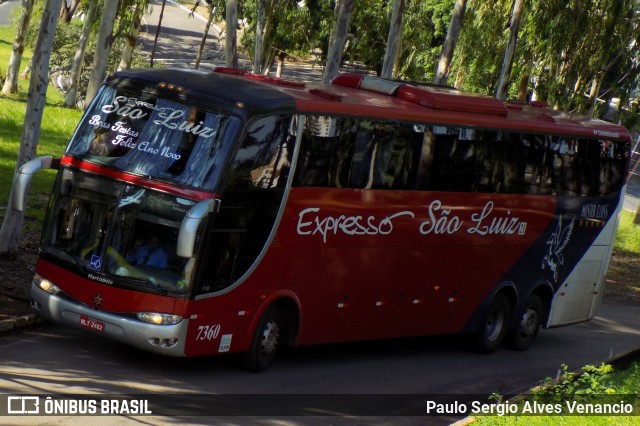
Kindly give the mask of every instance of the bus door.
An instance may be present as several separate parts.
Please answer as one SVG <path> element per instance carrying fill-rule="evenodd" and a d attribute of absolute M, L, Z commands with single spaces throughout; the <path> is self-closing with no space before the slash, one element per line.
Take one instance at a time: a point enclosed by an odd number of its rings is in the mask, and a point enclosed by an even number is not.
<path fill-rule="evenodd" d="M 549 326 L 559 325 L 585 321 L 593 317 L 603 289 L 603 259 L 606 259 L 609 246 L 593 246 L 588 251 L 584 258 L 577 264 L 573 271 L 562 284 L 556 293 L 552 305 Z"/>

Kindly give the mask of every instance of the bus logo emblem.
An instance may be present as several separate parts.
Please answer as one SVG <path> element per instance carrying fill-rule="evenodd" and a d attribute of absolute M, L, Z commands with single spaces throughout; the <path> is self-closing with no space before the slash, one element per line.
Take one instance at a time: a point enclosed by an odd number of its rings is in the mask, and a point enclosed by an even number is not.
<path fill-rule="evenodd" d="M 547 241 L 548 249 L 547 254 L 544 256 L 542 264 L 542 269 L 545 269 L 545 263 L 553 273 L 554 281 L 557 283 L 560 267 L 564 265 L 564 256 L 562 253 L 566 247 L 570 239 L 574 226 L 575 216 L 566 227 L 563 227 L 562 222 L 562 216 L 560 216 L 555 232 L 553 232 Z"/>
<path fill-rule="evenodd" d="M 102 304 L 103 300 L 102 295 L 100 294 L 98 294 L 93 297 L 93 302 L 96 307 L 98 307 Z"/>

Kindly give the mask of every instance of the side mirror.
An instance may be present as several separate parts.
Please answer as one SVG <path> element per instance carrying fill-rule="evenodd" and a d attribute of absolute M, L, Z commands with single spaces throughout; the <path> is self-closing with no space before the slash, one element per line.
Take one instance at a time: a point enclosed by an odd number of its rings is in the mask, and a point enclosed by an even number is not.
<path fill-rule="evenodd" d="M 15 178 L 13 185 L 13 208 L 17 211 L 23 212 L 25 209 L 27 190 L 30 184 L 34 174 L 44 169 L 59 168 L 59 162 L 54 162 L 53 157 L 51 156 L 43 156 L 31 160 L 21 166 Z"/>
<path fill-rule="evenodd" d="M 176 253 L 179 257 L 190 258 L 193 256 L 196 236 L 200 224 L 207 215 L 219 209 L 220 201 L 219 199 L 208 199 L 200 202 L 191 208 L 186 214 L 182 222 L 178 236 Z"/>

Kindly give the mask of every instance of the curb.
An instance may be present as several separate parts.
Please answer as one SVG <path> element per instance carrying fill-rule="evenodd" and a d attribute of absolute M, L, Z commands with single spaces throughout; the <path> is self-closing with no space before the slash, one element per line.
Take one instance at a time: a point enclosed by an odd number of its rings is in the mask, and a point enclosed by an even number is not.
<path fill-rule="evenodd" d="M 43 320 L 34 314 L 28 314 L 20 316 L 0 321 L 0 333 L 6 333 L 4 332 L 14 331 L 24 327 L 37 324 L 42 322 Z"/>

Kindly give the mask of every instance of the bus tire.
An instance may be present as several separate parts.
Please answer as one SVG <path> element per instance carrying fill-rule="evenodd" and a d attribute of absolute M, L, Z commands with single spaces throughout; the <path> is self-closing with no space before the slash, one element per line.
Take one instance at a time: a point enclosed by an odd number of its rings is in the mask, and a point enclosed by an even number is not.
<path fill-rule="evenodd" d="M 544 304 L 539 295 L 533 294 L 528 299 L 523 309 L 518 316 L 516 322 L 515 327 L 509 332 L 507 343 L 510 348 L 521 351 L 529 348 L 535 340 L 542 325 L 544 314 Z"/>
<path fill-rule="evenodd" d="M 243 355 L 243 365 L 249 370 L 255 372 L 261 372 L 266 370 L 272 363 L 282 342 L 285 323 L 285 317 L 281 309 L 272 305 L 266 310 L 258 323 L 248 352 Z"/>
<path fill-rule="evenodd" d="M 509 299 L 505 294 L 499 293 L 493 299 L 484 317 L 479 330 L 476 335 L 476 339 L 475 346 L 477 351 L 481 353 L 490 353 L 495 351 L 502 343 L 508 331 L 511 312 L 511 305 Z"/>

